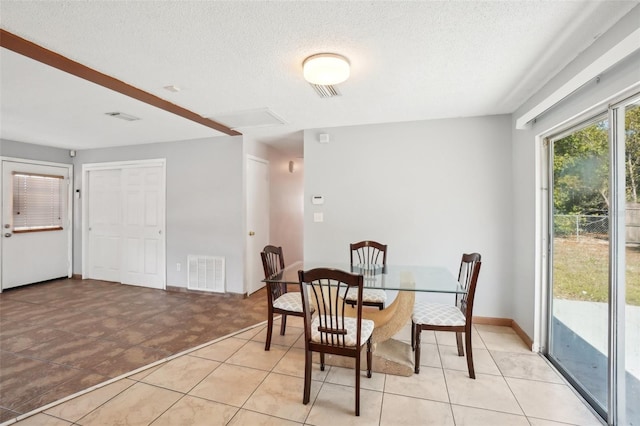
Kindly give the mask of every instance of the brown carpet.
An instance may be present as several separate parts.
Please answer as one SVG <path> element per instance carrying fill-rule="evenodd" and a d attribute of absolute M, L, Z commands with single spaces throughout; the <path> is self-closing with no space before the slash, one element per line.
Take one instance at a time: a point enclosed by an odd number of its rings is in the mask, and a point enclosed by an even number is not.
<path fill-rule="evenodd" d="M 63 279 L 6 290 L 0 294 L 0 422 L 4 421 L 145 365 L 266 320 L 266 294 L 264 288 L 247 299 L 237 295 L 207 294 L 156 290 L 101 281 Z"/>

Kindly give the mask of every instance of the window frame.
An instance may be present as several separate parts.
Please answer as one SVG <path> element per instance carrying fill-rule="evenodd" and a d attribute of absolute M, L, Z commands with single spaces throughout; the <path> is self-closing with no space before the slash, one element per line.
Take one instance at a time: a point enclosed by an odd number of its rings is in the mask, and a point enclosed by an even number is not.
<path fill-rule="evenodd" d="M 61 175 L 53 175 L 13 171 L 11 186 L 13 193 L 12 197 L 13 203 L 11 209 L 12 213 L 13 233 L 15 234 L 39 232 L 60 231 L 64 230 L 64 225 L 62 222 L 64 207 L 64 183 L 65 177 Z M 57 222 L 60 224 L 43 225 L 39 224 L 28 226 L 16 226 L 19 221 L 27 221 L 30 219 L 17 218 L 16 211 L 17 207 L 15 201 L 18 196 L 15 193 L 17 184 L 16 177 L 33 178 L 38 178 L 55 179 L 58 181 L 57 188 L 51 188 L 52 192 L 57 189 L 58 195 L 54 196 L 56 205 L 54 207 L 58 214 L 58 219 L 53 219 L 54 213 L 48 218 L 48 222 L 52 223 Z M 38 216 L 46 217 L 46 213 Z M 31 216 L 35 215 L 32 212 Z"/>

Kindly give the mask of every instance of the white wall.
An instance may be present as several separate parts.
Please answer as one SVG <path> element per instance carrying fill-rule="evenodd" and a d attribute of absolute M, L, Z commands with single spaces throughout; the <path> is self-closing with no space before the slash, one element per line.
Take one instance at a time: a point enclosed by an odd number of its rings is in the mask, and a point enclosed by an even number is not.
<path fill-rule="evenodd" d="M 304 208 L 303 204 L 304 196 L 304 159 L 294 158 L 271 148 L 269 157 L 270 163 L 270 175 L 271 203 L 270 214 L 271 222 L 270 226 L 271 244 L 283 247 L 284 258 L 287 265 L 303 259 Z M 295 161 L 294 173 L 289 172 L 289 161 Z"/>
<path fill-rule="evenodd" d="M 480 316 L 511 318 L 511 291 L 512 261 L 511 238 L 512 202 L 511 179 L 511 117 L 505 115 L 309 130 L 305 131 L 304 259 L 348 262 L 349 243 L 367 238 L 389 244 L 388 262 L 399 264 L 427 264 L 444 266 L 457 276 L 461 253 L 477 251 L 483 255 L 483 262 L 474 314 Z M 325 202 L 323 206 L 311 205 L 311 195 L 324 195 Z M 331 140 L 329 144 L 318 144 L 318 133 L 329 133 Z M 313 212 L 324 212 L 324 223 L 313 223 Z"/>
<path fill-rule="evenodd" d="M 57 162 L 55 163 L 72 164 L 73 162 L 69 154 L 69 150 L 65 149 L 44 146 L 0 139 L 0 156 L 19 158 L 40 161 Z"/>
<path fill-rule="evenodd" d="M 536 201 L 545 196 L 540 189 L 542 182 L 540 161 L 536 161 L 543 149 L 539 145 L 539 136 L 550 132 L 564 123 L 586 112 L 596 105 L 606 109 L 606 102 L 613 96 L 640 82 L 640 52 L 638 51 L 620 63 L 615 67 L 600 75 L 600 82 L 594 80 L 562 102 L 541 116 L 531 128 L 523 130 L 515 130 L 515 123 L 518 118 L 531 109 L 640 26 L 640 5 L 623 18 L 608 32 L 604 34 L 588 49 L 581 54 L 513 114 L 512 158 L 513 206 L 513 318 L 530 337 L 537 337 L 541 330 L 535 330 L 536 316 L 535 296 L 539 293 L 543 278 L 539 270 L 541 252 L 544 248 L 540 244 L 541 237 L 540 232 L 536 227 L 542 212 Z"/>
<path fill-rule="evenodd" d="M 187 287 L 187 258 L 188 254 L 222 256 L 226 257 L 226 290 L 233 293 L 244 293 L 244 225 L 243 164 L 243 137 L 217 137 L 205 139 L 78 151 L 74 163 L 77 170 L 74 189 L 81 188 L 81 164 L 161 158 L 166 158 L 167 205 L 166 220 L 166 246 L 167 286 Z M 81 273 L 82 238 L 81 229 L 81 212 L 79 207 L 73 212 L 76 216 L 74 232 L 74 273 Z M 183 264 L 180 273 L 176 269 L 176 263 Z"/>

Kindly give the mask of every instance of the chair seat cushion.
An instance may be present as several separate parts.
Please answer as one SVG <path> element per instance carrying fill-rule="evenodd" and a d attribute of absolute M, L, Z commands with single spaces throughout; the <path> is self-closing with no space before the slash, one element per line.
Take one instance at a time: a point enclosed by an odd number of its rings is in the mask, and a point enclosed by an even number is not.
<path fill-rule="evenodd" d="M 412 317 L 412 321 L 417 324 L 443 326 L 460 326 L 465 324 L 466 320 L 465 316 L 457 306 L 437 303 L 420 303 L 415 303 Z"/>
<path fill-rule="evenodd" d="M 354 347 L 356 344 L 357 318 L 344 317 L 344 324 L 343 328 L 346 329 L 347 333 L 344 337 L 344 346 Z M 311 327 L 311 341 L 317 343 L 322 343 L 321 338 L 321 334 L 324 334 L 325 342 L 331 342 L 331 336 L 337 336 L 338 338 L 333 340 L 342 345 L 342 335 L 334 335 L 326 333 L 322 333 L 317 329 L 320 325 L 319 317 L 315 317 L 312 322 Z M 363 345 L 368 340 L 372 333 L 374 328 L 374 323 L 372 320 L 362 319 L 361 334 L 361 341 L 358 346 Z"/>
<path fill-rule="evenodd" d="M 283 294 L 279 297 L 273 302 L 273 307 L 279 309 L 294 312 L 303 312 L 303 308 L 302 299 L 301 293 L 297 292 L 288 292 Z"/>
<path fill-rule="evenodd" d="M 387 299 L 386 293 L 384 290 L 374 289 L 363 289 L 363 302 L 378 303 L 385 303 Z M 346 293 L 345 300 L 353 301 L 357 300 L 357 288 L 350 288 Z"/>

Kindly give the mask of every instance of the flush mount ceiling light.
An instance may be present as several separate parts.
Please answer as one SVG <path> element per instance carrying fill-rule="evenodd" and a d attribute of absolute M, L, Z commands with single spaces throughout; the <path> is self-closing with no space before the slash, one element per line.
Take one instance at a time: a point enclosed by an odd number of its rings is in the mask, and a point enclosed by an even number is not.
<path fill-rule="evenodd" d="M 329 86 L 343 82 L 348 79 L 350 72 L 350 64 L 347 58 L 341 55 L 330 53 L 321 53 L 310 56 L 303 61 L 303 74 L 305 79 L 312 84 Z"/>

